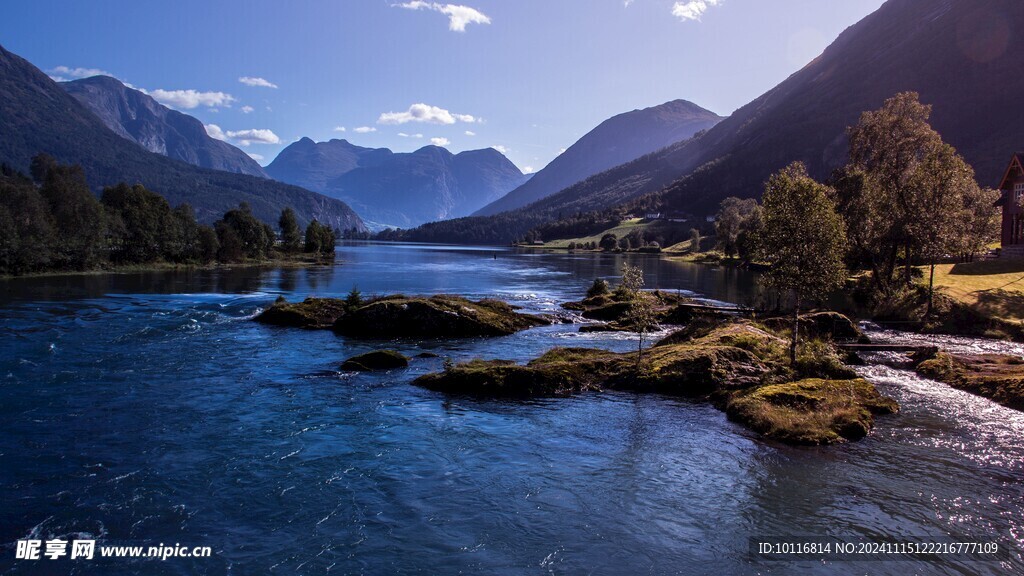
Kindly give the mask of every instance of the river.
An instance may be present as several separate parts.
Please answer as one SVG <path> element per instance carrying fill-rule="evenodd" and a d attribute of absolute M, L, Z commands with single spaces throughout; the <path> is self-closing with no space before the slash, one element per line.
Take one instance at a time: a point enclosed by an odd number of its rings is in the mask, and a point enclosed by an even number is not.
<path fill-rule="evenodd" d="M 391 244 L 340 245 L 337 267 L 293 270 L 253 269 L 67 276 L 0 281 L 0 495 L 0 573 L 336 574 L 1003 574 L 1024 572 L 1024 414 L 911 374 L 897 357 L 872 356 L 860 372 L 903 406 L 900 415 L 879 418 L 874 432 L 860 443 L 803 449 L 764 441 L 707 404 L 651 395 L 592 393 L 568 399 L 510 402 L 451 398 L 409 385 L 414 376 L 442 368 L 442 358 L 415 359 L 407 371 L 358 375 L 337 371 L 344 358 L 383 346 L 320 332 L 270 328 L 249 320 L 278 297 L 343 296 L 355 285 L 366 295 L 447 293 L 498 297 L 538 312 L 557 310 L 559 303 L 580 298 L 594 277 L 614 278 L 625 259 L 643 265 L 648 286 L 739 304 L 754 302 L 756 278 L 750 271 L 674 262 L 648 255 L 552 254 L 507 249 Z M 974 561 L 961 557 L 880 561 L 769 559 L 751 552 L 752 542 L 760 541 L 997 542 L 1002 550 L 997 560 Z M 560 344 L 631 350 L 636 338 L 619 334 L 582 334 L 571 324 L 538 328 L 503 338 L 448 341 L 400 341 L 385 344 L 412 356 L 428 350 L 453 359 L 500 358 L 524 361 Z M 98 538 L 111 544 L 212 546 L 211 558 L 156 560 L 13 560 L 17 539 Z M 1024 355 L 1021 345 L 948 337 L 947 345 Z M 911 337 L 868 326 L 876 338 L 896 341 Z"/>

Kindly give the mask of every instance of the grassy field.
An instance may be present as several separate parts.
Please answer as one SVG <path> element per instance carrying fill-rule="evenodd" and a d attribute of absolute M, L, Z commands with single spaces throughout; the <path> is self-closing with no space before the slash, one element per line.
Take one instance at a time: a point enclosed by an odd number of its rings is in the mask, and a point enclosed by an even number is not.
<path fill-rule="evenodd" d="M 1024 260 L 1011 260 L 995 259 L 965 263 L 937 265 L 935 271 L 935 286 L 947 294 L 991 316 L 1018 322 L 1024 321 Z M 929 270 L 925 266 L 923 281 L 927 285 Z"/>
<path fill-rule="evenodd" d="M 642 218 L 635 218 L 633 219 L 623 220 L 619 225 L 611 229 L 603 231 L 595 235 L 581 238 L 560 239 L 544 243 L 544 248 L 559 248 L 563 249 L 567 248 L 570 243 L 574 243 L 578 244 L 592 242 L 599 243 L 602 237 L 608 233 L 612 233 L 621 238 L 636 229 L 647 227 Z"/>

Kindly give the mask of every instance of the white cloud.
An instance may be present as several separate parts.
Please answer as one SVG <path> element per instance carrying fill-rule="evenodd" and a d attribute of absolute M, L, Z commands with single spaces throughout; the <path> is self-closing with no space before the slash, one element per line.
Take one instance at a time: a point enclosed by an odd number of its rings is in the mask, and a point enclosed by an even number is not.
<path fill-rule="evenodd" d="M 470 137 L 476 136 L 476 133 L 472 131 L 468 131 L 468 130 L 463 133 L 467 136 L 471 136 Z"/>
<path fill-rule="evenodd" d="M 403 132 L 399 132 L 397 135 L 400 137 L 407 138 L 421 139 L 423 138 L 423 134 L 419 133 L 413 134 L 408 134 Z"/>
<path fill-rule="evenodd" d="M 254 107 L 247 105 L 246 105 L 241 108 L 241 112 L 245 113 L 243 114 L 248 114 L 254 111 Z"/>
<path fill-rule="evenodd" d="M 248 156 L 257 161 L 263 161 L 265 157 L 262 155 L 255 153 L 247 153 Z"/>
<path fill-rule="evenodd" d="M 560 154 L 564 153 L 566 150 L 566 148 L 560 148 L 559 153 Z"/>
<path fill-rule="evenodd" d="M 415 0 L 396 5 L 399 7 L 414 10 L 429 10 L 441 13 L 449 17 L 449 28 L 451 31 L 464 32 L 467 25 L 472 23 L 477 24 L 491 24 L 490 18 L 482 13 L 475 9 L 464 5 L 444 4 L 433 2 L 428 2 L 421 0 Z"/>
<path fill-rule="evenodd" d="M 450 144 L 450 140 L 446 138 L 442 137 L 435 137 L 430 139 L 431 144 L 435 146 L 442 146 L 440 147 L 446 146 Z"/>
<path fill-rule="evenodd" d="M 229 94 L 222 92 L 200 92 L 192 89 L 184 90 L 168 90 L 158 89 L 149 92 L 142 90 L 162 104 L 179 109 L 193 109 L 200 106 L 212 107 L 219 106 L 230 106 L 236 99 Z"/>
<path fill-rule="evenodd" d="M 501 145 L 494 145 L 490 147 L 492 148 L 503 154 L 507 154 L 510 150 L 506 147 Z"/>
<path fill-rule="evenodd" d="M 85 78 L 95 76 L 113 76 L 111 73 L 97 68 L 82 68 L 80 67 L 72 68 L 65 66 L 58 66 L 48 71 L 48 73 L 53 80 L 60 82 L 76 79 Z"/>
<path fill-rule="evenodd" d="M 522 169 L 523 174 L 531 174 L 535 172 L 535 169 L 531 166 L 527 166 Z"/>
<path fill-rule="evenodd" d="M 376 123 L 388 125 L 399 125 L 411 122 L 449 125 L 458 122 L 473 123 L 478 121 L 473 115 L 452 113 L 442 108 L 421 103 L 417 103 L 410 106 L 408 110 L 403 112 L 390 112 L 382 113 Z"/>
<path fill-rule="evenodd" d="M 377 129 L 373 127 L 364 126 L 360 127 L 354 128 L 354 132 L 361 134 L 371 133 L 377 131 Z"/>
<path fill-rule="evenodd" d="M 276 84 L 272 83 L 265 79 L 260 77 L 252 77 L 244 76 L 237 79 L 243 84 L 254 87 L 279 88 Z"/>
<path fill-rule="evenodd" d="M 228 139 L 227 135 L 224 132 L 218 125 L 214 124 L 206 124 L 204 126 L 208 135 L 213 138 L 219 140 L 223 141 L 227 141 Z"/>
<path fill-rule="evenodd" d="M 685 2 L 679 1 L 674 4 L 672 10 L 672 15 L 682 20 L 700 20 L 701 16 L 711 7 L 720 4 L 723 0 L 690 0 Z"/>
<path fill-rule="evenodd" d="M 343 133 L 347 131 L 346 127 L 342 126 L 337 126 L 333 128 L 333 131 L 337 132 L 341 132 Z"/>
<path fill-rule="evenodd" d="M 227 131 L 226 136 L 237 142 L 240 146 L 248 146 L 253 143 L 262 144 L 276 144 L 280 143 L 280 138 L 269 129 L 247 129 L 236 131 Z"/>

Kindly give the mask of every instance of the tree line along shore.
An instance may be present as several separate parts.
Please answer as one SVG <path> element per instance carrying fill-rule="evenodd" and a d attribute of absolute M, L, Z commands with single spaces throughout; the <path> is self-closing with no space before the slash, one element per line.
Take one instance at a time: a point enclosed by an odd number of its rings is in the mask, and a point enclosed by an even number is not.
<path fill-rule="evenodd" d="M 89 189 L 83 168 L 76 165 L 62 165 L 41 153 L 33 158 L 29 177 L 6 166 L 0 167 L 0 275 L 9 276 L 103 270 L 229 264 L 294 264 L 333 261 L 335 243 L 340 231 L 333 230 L 314 219 L 302 230 L 293 209 L 285 207 L 280 216 L 277 229 L 255 217 L 246 203 L 228 211 L 211 226 L 198 223 L 191 207 L 187 203 L 172 208 L 165 198 L 140 184 L 130 185 L 123 183 L 105 188 L 98 199 Z"/>

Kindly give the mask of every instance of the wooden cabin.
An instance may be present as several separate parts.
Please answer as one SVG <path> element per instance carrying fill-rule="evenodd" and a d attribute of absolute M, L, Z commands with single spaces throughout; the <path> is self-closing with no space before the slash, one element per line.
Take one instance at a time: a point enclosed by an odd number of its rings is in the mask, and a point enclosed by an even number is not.
<path fill-rule="evenodd" d="M 999 186 L 1002 195 L 995 205 L 1002 207 L 1001 246 L 1003 256 L 1024 257 L 1024 210 L 1021 203 L 1024 192 L 1024 153 L 1017 153 L 1012 157 L 1009 165 Z"/>

